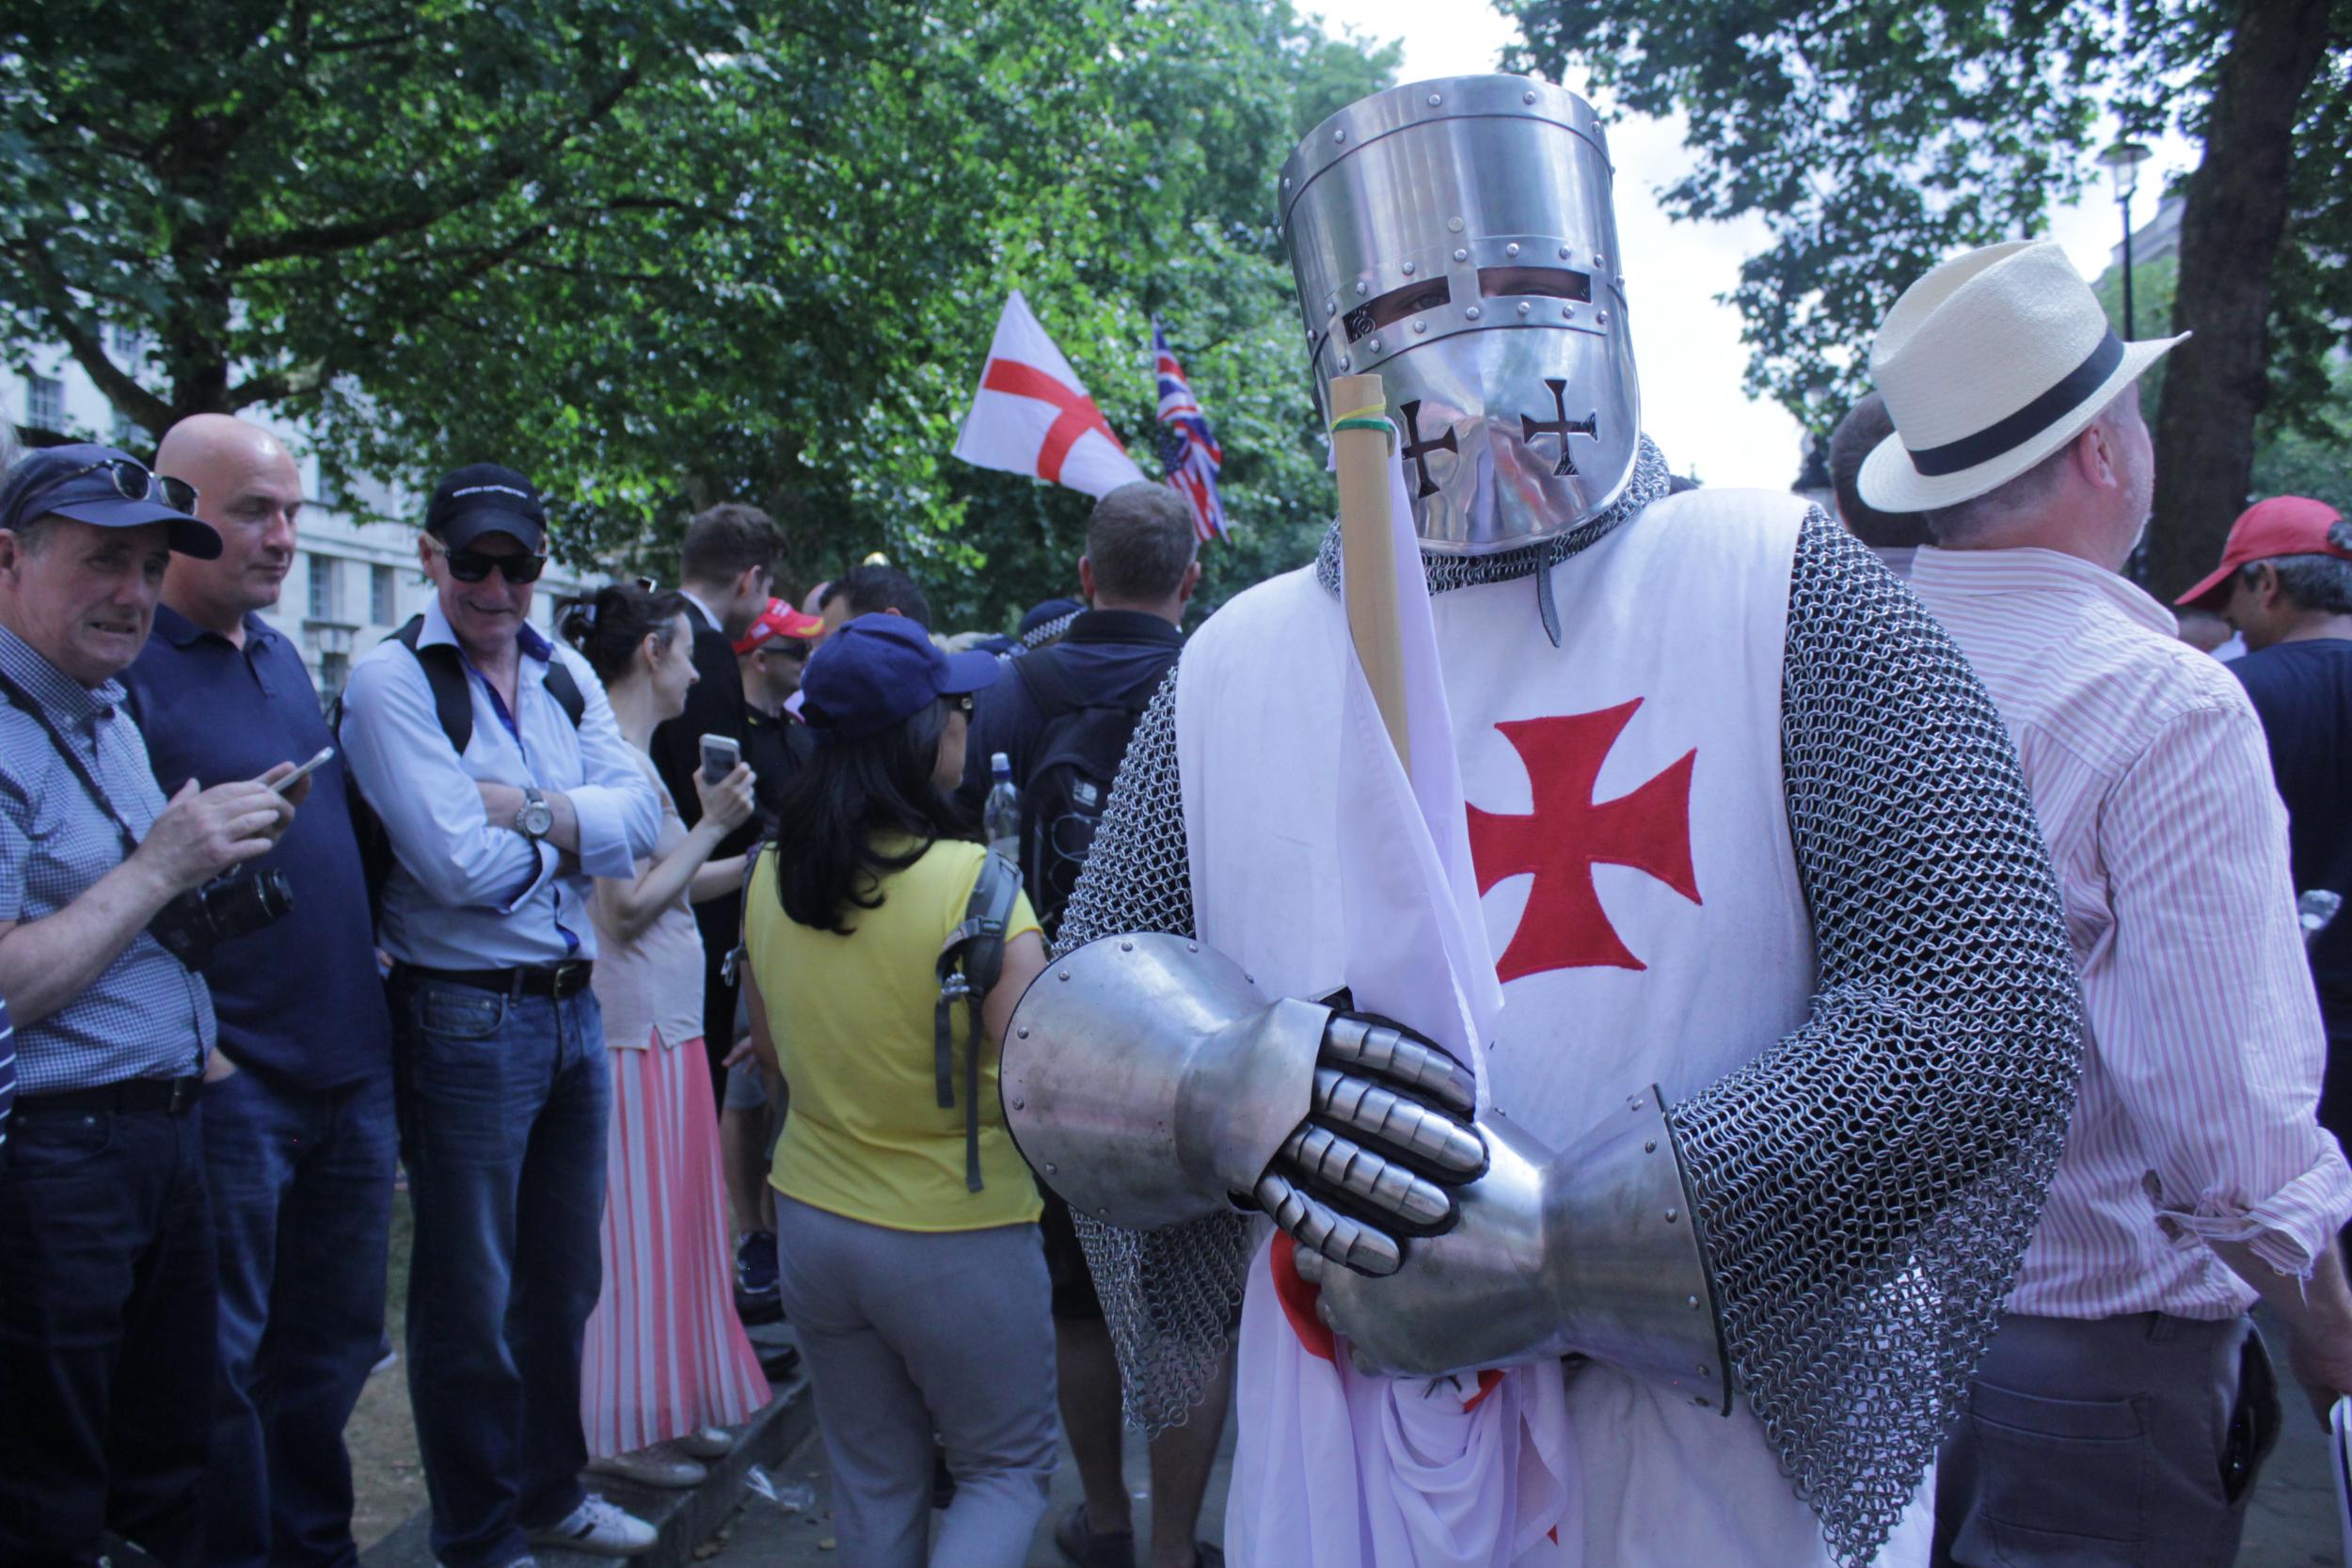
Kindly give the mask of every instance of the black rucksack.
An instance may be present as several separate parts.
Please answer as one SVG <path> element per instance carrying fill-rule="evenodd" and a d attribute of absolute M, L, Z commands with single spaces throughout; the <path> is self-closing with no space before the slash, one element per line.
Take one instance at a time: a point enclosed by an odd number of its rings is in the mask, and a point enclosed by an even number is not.
<path fill-rule="evenodd" d="M 1136 680 L 1122 698 L 1090 699 L 1076 686 L 1057 646 L 1013 660 L 1011 666 L 1045 718 L 1021 786 L 1021 872 L 1034 910 L 1049 941 L 1053 938 L 1094 842 L 1119 768 L 1136 727 L 1177 654 L 1172 648 L 1157 670 Z"/>
<path fill-rule="evenodd" d="M 461 757 L 471 738 L 473 724 L 471 696 L 462 655 L 454 644 L 419 645 L 424 619 L 420 613 L 385 639 L 399 641 L 412 653 L 423 670 L 434 699 L 437 720 L 453 748 Z M 350 813 L 358 845 L 372 909 L 380 908 L 382 893 L 394 863 L 394 852 L 381 821 L 359 791 L 354 771 L 344 768 Z M 547 689 L 576 728 L 582 722 L 586 703 L 577 681 L 560 657 L 550 657 L 545 679 Z M 338 693 L 327 710 L 327 725 L 339 736 L 343 715 L 342 695 Z"/>

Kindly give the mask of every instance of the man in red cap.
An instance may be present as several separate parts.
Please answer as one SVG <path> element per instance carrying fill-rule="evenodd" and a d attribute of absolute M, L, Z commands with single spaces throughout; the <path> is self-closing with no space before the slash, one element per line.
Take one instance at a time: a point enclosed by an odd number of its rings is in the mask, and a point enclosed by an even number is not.
<path fill-rule="evenodd" d="M 2247 690 L 2265 730 L 2279 791 L 2288 810 L 2291 868 L 2298 894 L 2323 890 L 2344 897 L 2352 889 L 2352 527 L 2335 508 L 2308 497 L 2281 496 L 2260 501 L 2233 525 L 2218 568 L 2176 600 L 2181 607 L 2215 610 L 2239 630 L 2251 652 L 2228 666 Z M 2338 918 L 2312 936 L 2309 954 L 2328 1040 L 2328 1066 L 2320 1104 L 2320 1122 L 2343 1141 L 2352 1141 L 2352 918 Z"/>

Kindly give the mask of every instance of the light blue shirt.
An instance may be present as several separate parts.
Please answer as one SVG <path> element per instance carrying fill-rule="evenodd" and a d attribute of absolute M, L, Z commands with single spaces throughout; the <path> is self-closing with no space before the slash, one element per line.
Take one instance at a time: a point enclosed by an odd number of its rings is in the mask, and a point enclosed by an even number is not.
<path fill-rule="evenodd" d="M 438 721 L 424 668 L 406 646 L 389 639 L 360 658 L 345 689 L 340 740 L 361 791 L 385 826 L 396 860 L 383 893 L 377 940 L 392 958 L 427 968 L 469 969 L 540 966 L 595 955 L 595 935 L 585 904 L 596 877 L 633 879 L 638 860 L 651 854 L 662 820 L 659 799 L 616 724 L 600 681 L 574 649 L 553 645 L 527 624 L 517 633 L 521 650 L 514 714 L 468 661 L 474 726 L 464 755 L 453 752 Z M 488 818 L 476 785 L 481 781 L 537 788 L 567 797 L 580 826 L 577 859 Z M 551 659 L 564 661 L 587 703 L 578 728 L 545 686 Z M 437 599 L 424 610 L 420 647 L 455 643 Z"/>

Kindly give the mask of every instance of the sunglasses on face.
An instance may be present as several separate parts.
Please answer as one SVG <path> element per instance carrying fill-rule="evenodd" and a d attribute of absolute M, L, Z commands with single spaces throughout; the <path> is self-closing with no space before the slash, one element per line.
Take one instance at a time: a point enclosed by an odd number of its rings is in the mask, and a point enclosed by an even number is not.
<path fill-rule="evenodd" d="M 196 487 L 184 480 L 155 474 L 135 461 L 125 458 L 112 458 L 93 463 L 66 476 L 67 481 L 103 470 L 108 474 L 118 494 L 127 499 L 141 501 L 154 499 L 180 512 L 192 513 L 199 495 Z"/>
<path fill-rule="evenodd" d="M 472 549 L 452 550 L 437 545 L 452 578 L 464 583 L 480 583 L 496 568 L 508 583 L 531 583 L 540 577 L 548 562 L 548 556 L 535 554 L 495 555 Z"/>

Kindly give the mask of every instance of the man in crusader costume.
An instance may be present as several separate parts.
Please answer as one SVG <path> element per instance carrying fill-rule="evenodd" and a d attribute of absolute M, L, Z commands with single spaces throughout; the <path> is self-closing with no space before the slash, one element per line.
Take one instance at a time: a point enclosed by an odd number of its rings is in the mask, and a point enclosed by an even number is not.
<path fill-rule="evenodd" d="M 1007 1114 L 1031 1163 L 1078 1210 L 1139 1423 L 1180 1421 L 1223 1340 L 1273 1219 L 1358 1371 L 1431 1378 L 1510 1367 L 1559 1368 L 1576 1444 L 1563 1524 L 1502 1560 L 1645 1564 L 1925 1561 L 1923 1484 L 2033 1227 L 2066 1129 L 2080 1053 L 2079 999 L 2048 862 L 2004 725 L 1954 647 L 1864 546 L 1794 497 L 1703 488 L 1669 497 L 1666 458 L 1642 435 L 1602 128 L 1581 98 L 1538 81 L 1480 76 L 1373 95 L 1317 127 L 1284 167 L 1279 193 L 1316 377 L 1376 372 L 1406 464 L 1487 939 L 1504 999 L 1484 1079 L 1337 996 L 1350 922 L 1334 873 L 1342 693 L 1350 670 L 1336 528 L 1316 562 L 1237 596 L 1197 634 L 1138 728 L 1051 970 L 1024 1001 L 1004 1054 Z"/>

